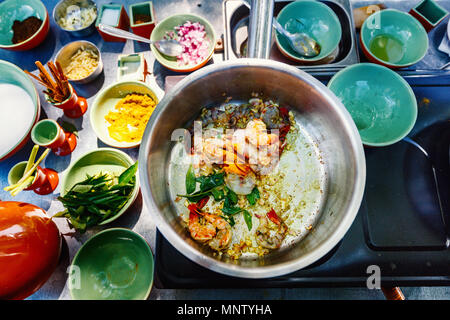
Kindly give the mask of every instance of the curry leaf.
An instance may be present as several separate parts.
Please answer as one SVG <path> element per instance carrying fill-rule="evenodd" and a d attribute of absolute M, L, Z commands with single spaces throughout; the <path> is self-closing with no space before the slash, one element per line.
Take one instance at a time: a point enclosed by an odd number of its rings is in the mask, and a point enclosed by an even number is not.
<path fill-rule="evenodd" d="M 186 189 L 187 194 L 190 194 L 194 192 L 196 188 L 196 179 L 193 167 L 190 165 L 186 175 L 186 179 L 185 183 Z"/>
<path fill-rule="evenodd" d="M 249 231 L 252 229 L 252 216 L 247 210 L 243 210 L 243 214 L 244 220 L 247 226 Z"/>
<path fill-rule="evenodd" d="M 256 204 L 257 200 L 258 199 L 260 198 L 260 194 L 258 188 L 255 186 L 251 192 L 251 193 L 246 196 L 248 201 L 252 206 Z"/>
<path fill-rule="evenodd" d="M 224 184 L 224 174 L 222 171 L 221 173 L 217 173 L 206 176 L 201 176 L 196 179 L 200 184 L 200 189 L 201 191 L 205 191 L 216 187 Z"/>

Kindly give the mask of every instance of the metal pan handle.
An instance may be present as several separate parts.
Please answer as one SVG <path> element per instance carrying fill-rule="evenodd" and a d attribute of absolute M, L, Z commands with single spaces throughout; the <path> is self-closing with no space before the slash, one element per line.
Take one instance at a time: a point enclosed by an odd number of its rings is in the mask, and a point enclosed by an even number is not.
<path fill-rule="evenodd" d="M 272 25 L 274 6 L 274 0 L 252 0 L 251 3 L 249 22 L 248 48 L 247 57 L 252 58 L 268 59 L 269 57 L 272 41 Z"/>

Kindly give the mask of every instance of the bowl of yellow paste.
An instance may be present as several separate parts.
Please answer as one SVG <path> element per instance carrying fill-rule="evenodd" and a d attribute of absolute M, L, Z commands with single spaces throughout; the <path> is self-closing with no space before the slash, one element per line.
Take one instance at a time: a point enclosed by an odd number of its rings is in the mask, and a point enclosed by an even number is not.
<path fill-rule="evenodd" d="M 122 81 L 113 84 L 107 87 L 100 92 L 95 99 L 90 112 L 90 119 L 91 125 L 98 138 L 107 145 L 119 148 L 131 148 L 139 146 L 147 123 L 161 98 L 158 93 L 145 83 L 136 81 Z"/>

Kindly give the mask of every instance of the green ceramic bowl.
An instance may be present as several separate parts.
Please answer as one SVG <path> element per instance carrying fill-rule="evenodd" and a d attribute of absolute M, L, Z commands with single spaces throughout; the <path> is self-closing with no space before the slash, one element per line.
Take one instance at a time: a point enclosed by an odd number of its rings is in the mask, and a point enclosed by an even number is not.
<path fill-rule="evenodd" d="M 360 42 L 363 53 L 371 62 L 383 65 L 392 68 L 398 68 L 410 66 L 420 61 L 427 53 L 429 42 L 427 33 L 422 25 L 413 17 L 407 13 L 393 9 L 385 9 L 377 12 L 369 16 L 364 22 L 361 28 L 360 35 Z M 374 47 L 377 40 L 379 44 L 377 48 L 387 48 L 387 52 L 379 52 L 377 57 Z M 389 37 L 389 40 L 383 39 L 383 37 Z"/>
<path fill-rule="evenodd" d="M 88 152 L 83 155 L 71 164 L 67 170 L 62 180 L 60 193 L 62 197 L 77 183 L 86 179 L 86 175 L 94 175 L 101 172 L 119 175 L 130 166 L 134 163 L 134 162 L 129 155 L 119 150 L 111 148 L 100 148 L 96 150 Z M 121 210 L 115 215 L 106 220 L 101 222 L 100 225 L 104 225 L 113 221 L 120 217 L 132 204 L 135 200 L 139 191 L 139 179 L 136 175 L 136 182 L 130 198 Z"/>
<path fill-rule="evenodd" d="M 402 139 L 410 132 L 414 125 L 417 117 L 417 104 L 415 96 L 409 84 L 395 72 L 383 66 L 369 63 L 361 63 L 346 68 L 335 74 L 328 84 L 329 89 L 342 101 L 352 117 L 359 131 L 363 144 L 370 146 L 385 146 L 390 145 Z"/>
<path fill-rule="evenodd" d="M 276 43 L 281 53 L 290 59 L 300 62 L 317 62 L 330 56 L 338 47 L 342 34 L 342 28 L 337 16 L 331 8 L 322 2 L 311 0 L 301 0 L 290 3 L 283 8 L 278 15 L 277 20 L 286 30 L 292 33 L 299 32 L 304 32 L 309 35 L 318 42 L 321 47 L 321 51 L 319 55 L 314 57 L 305 57 L 300 55 L 293 50 L 284 36 L 276 32 Z M 301 24 L 295 20 L 300 19 Z"/>
<path fill-rule="evenodd" d="M 167 31 L 174 31 L 175 27 L 183 24 L 188 21 L 201 23 L 205 28 L 208 40 L 209 40 L 210 44 L 208 55 L 202 61 L 197 64 L 181 65 L 173 58 L 168 57 L 159 52 L 154 45 L 151 45 L 151 50 L 157 61 L 170 70 L 178 72 L 191 72 L 203 66 L 211 59 L 216 41 L 216 36 L 212 25 L 205 19 L 199 16 L 191 14 L 178 14 L 176 15 L 170 16 L 158 23 L 152 32 L 150 40 L 155 41 L 163 39 Z"/>
<path fill-rule="evenodd" d="M 146 240 L 136 233 L 128 229 L 114 228 L 100 232 L 88 240 L 80 249 L 74 257 L 69 273 L 70 292 L 73 300 L 143 300 L 148 298 L 153 284 L 154 261 L 151 249 Z"/>
<path fill-rule="evenodd" d="M 153 88 L 143 82 L 137 81 L 120 81 L 109 86 L 104 89 L 102 89 L 95 99 L 90 111 L 90 119 L 91 125 L 98 138 L 107 145 L 119 148 L 131 148 L 139 146 L 141 141 L 131 142 L 124 142 L 118 141 L 112 138 L 109 133 L 108 128 L 110 124 L 105 120 L 105 116 L 112 110 L 113 110 L 118 102 L 128 94 L 133 93 L 137 93 L 146 94 L 156 101 L 156 105 L 162 98 L 162 91 L 158 88 Z"/>

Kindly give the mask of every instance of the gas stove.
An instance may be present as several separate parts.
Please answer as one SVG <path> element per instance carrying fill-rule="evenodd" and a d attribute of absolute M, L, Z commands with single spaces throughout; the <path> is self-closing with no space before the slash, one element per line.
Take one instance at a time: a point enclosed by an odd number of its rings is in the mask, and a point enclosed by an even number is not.
<path fill-rule="evenodd" d="M 450 172 L 449 157 L 450 135 L 450 78 L 440 77 L 411 78 L 407 79 L 414 91 L 418 102 L 418 117 L 415 126 L 407 138 L 389 147 L 365 149 L 367 172 L 365 194 L 358 214 L 353 224 L 341 242 L 323 258 L 306 268 L 287 275 L 266 279 L 245 279 L 226 276 L 206 269 L 191 261 L 178 251 L 158 232 L 156 246 L 155 284 L 158 288 L 199 288 L 300 287 L 365 286 L 373 265 L 378 266 L 381 274 L 381 286 L 417 286 L 450 285 L 450 196 Z"/>

